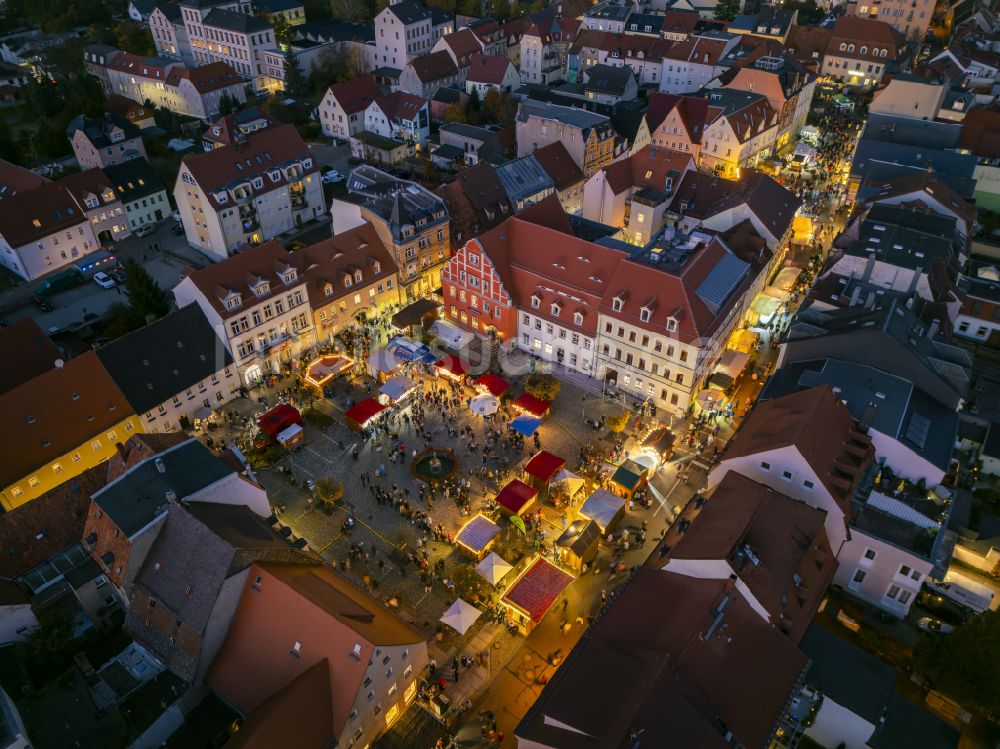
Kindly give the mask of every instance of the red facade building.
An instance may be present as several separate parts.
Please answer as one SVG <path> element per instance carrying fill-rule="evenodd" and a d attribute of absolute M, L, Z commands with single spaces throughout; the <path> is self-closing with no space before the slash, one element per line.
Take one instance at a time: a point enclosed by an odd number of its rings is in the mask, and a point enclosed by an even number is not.
<path fill-rule="evenodd" d="M 486 254 L 478 239 L 472 239 L 459 248 L 442 271 L 442 286 L 447 316 L 449 320 L 478 335 L 489 335 L 493 330 L 503 346 L 516 338 L 517 326 L 516 310 L 510 296 L 504 287 L 492 261 Z M 502 226 L 492 231 L 504 231 Z"/>

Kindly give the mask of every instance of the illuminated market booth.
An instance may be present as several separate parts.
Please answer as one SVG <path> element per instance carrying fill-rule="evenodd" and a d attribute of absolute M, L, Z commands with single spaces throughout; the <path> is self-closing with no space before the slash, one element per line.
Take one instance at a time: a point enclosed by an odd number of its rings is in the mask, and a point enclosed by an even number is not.
<path fill-rule="evenodd" d="M 476 567 L 476 572 L 487 581 L 496 586 L 507 574 L 513 570 L 513 566 L 495 553 L 491 551 Z"/>
<path fill-rule="evenodd" d="M 524 483 L 517 479 L 513 479 L 501 489 L 495 498 L 496 503 L 505 514 L 521 516 L 534 504 L 538 493 L 535 488 Z"/>
<path fill-rule="evenodd" d="M 477 378 L 474 382 L 476 389 L 482 393 L 488 393 L 496 398 L 500 398 L 508 392 L 510 385 L 502 378 L 497 375 L 490 373 L 484 373 Z"/>
<path fill-rule="evenodd" d="M 597 489 L 588 497 L 578 511 L 579 516 L 585 519 L 594 521 L 598 526 L 602 535 L 614 530 L 624 515 L 626 504 L 624 499 L 604 489 Z"/>
<path fill-rule="evenodd" d="M 667 428 L 662 427 L 652 430 L 644 439 L 636 460 L 641 464 L 645 464 L 644 457 L 650 459 L 652 464 L 647 467 L 651 470 L 655 470 L 670 459 L 676 439 L 675 435 Z"/>
<path fill-rule="evenodd" d="M 468 520 L 457 535 L 455 540 L 463 551 L 478 561 L 482 560 L 495 542 L 500 533 L 500 529 L 498 525 L 484 515 L 479 513 Z"/>
<path fill-rule="evenodd" d="M 471 342 L 474 338 L 473 334 L 458 327 L 446 320 L 442 319 L 438 319 L 432 323 L 428 330 L 429 335 L 434 339 L 441 342 L 448 348 L 455 351 L 459 351 Z"/>
<path fill-rule="evenodd" d="M 314 360 L 306 367 L 304 379 L 309 384 L 321 389 L 329 382 L 351 372 L 355 364 L 355 359 L 342 355 L 324 355 Z"/>
<path fill-rule="evenodd" d="M 637 490 L 645 484 L 647 475 L 647 469 L 635 461 L 627 458 L 619 466 L 611 478 L 611 483 L 615 491 L 626 499 L 630 499 Z"/>
<path fill-rule="evenodd" d="M 521 633 L 527 635 L 543 617 L 574 578 L 568 573 L 543 557 L 536 557 L 510 586 L 499 601 Z"/>
<path fill-rule="evenodd" d="M 352 406 L 345 414 L 345 419 L 349 427 L 359 432 L 373 425 L 376 421 L 388 408 L 381 404 L 376 400 L 372 398 L 367 398 Z"/>
<path fill-rule="evenodd" d="M 404 375 L 397 375 L 382 385 L 379 389 L 379 402 L 388 406 L 397 406 L 404 405 L 419 389 L 419 384 L 412 379 Z"/>
<path fill-rule="evenodd" d="M 555 545 L 558 551 L 560 560 L 563 564 L 578 572 L 582 571 L 585 565 L 589 566 L 598 553 L 599 544 L 601 533 L 599 526 L 592 520 L 579 519 L 572 522 L 555 541 Z"/>
<path fill-rule="evenodd" d="M 545 450 L 541 450 L 528 461 L 523 470 L 525 482 L 540 491 L 546 491 L 554 478 L 565 466 L 566 460 Z"/>
<path fill-rule="evenodd" d="M 467 374 L 467 370 L 459 357 L 450 354 L 443 357 L 434 363 L 435 371 L 437 375 L 446 379 L 459 383 L 463 382 Z"/>

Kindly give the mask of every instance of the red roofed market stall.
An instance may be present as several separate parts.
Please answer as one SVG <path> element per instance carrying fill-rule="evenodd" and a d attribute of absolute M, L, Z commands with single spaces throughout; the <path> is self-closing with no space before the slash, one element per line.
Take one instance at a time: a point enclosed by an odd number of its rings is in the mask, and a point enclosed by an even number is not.
<path fill-rule="evenodd" d="M 434 364 L 436 373 L 449 379 L 459 382 L 466 376 L 467 372 L 460 358 L 454 355 L 446 355 Z"/>
<path fill-rule="evenodd" d="M 366 428 L 387 408 L 372 398 L 366 398 L 353 406 L 346 412 L 345 418 L 349 426 L 358 431 Z"/>
<path fill-rule="evenodd" d="M 513 401 L 512 405 L 517 409 L 525 412 L 539 418 L 544 418 L 548 416 L 552 402 L 540 399 L 526 392 Z"/>
<path fill-rule="evenodd" d="M 564 459 L 545 450 L 541 450 L 528 461 L 524 468 L 525 481 L 540 491 L 545 490 L 552 479 L 565 465 Z"/>
<path fill-rule="evenodd" d="M 514 479 L 504 486 L 496 496 L 495 500 L 502 510 L 513 515 L 520 515 L 532 505 L 538 493 L 536 489 L 518 480 Z"/>
<path fill-rule="evenodd" d="M 573 579 L 571 575 L 544 558 L 538 556 L 519 576 L 500 599 L 500 604 L 506 607 L 522 634 L 528 634 L 535 624 L 539 622 Z"/>
<path fill-rule="evenodd" d="M 497 375 L 490 373 L 484 373 L 475 380 L 475 384 L 476 388 L 483 392 L 488 392 L 495 397 L 499 398 L 509 390 L 510 385 L 503 379 Z"/>

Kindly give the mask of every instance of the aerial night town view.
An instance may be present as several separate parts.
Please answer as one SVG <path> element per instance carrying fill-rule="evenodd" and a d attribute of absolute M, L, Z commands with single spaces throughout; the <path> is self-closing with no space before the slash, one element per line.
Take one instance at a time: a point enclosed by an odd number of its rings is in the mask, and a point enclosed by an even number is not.
<path fill-rule="evenodd" d="M 0 749 L 1000 749 L 1000 0 L 0 0 L 0 587 Z"/>

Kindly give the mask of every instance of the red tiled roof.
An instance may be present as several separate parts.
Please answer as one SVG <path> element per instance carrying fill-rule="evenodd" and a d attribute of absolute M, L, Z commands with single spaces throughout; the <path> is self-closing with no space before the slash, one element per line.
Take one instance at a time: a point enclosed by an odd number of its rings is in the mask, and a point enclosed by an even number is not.
<path fill-rule="evenodd" d="M 220 61 L 193 68 L 187 68 L 180 66 L 175 66 L 171 69 L 167 78 L 166 85 L 175 86 L 179 85 L 181 79 L 188 79 L 197 91 L 202 94 L 221 89 L 242 84 L 242 80 L 230 64 Z"/>
<path fill-rule="evenodd" d="M 345 417 L 350 420 L 361 426 L 368 422 L 370 419 L 384 411 L 386 407 L 382 405 L 372 398 L 366 398 L 353 406 L 345 413 Z"/>
<path fill-rule="evenodd" d="M 499 397 L 509 389 L 510 385 L 500 377 L 491 373 L 484 373 L 475 380 L 475 384 L 485 387 L 494 397 Z"/>
<path fill-rule="evenodd" d="M 695 166 L 691 155 L 649 145 L 626 159 L 618 161 L 603 169 L 609 186 L 617 194 L 631 187 L 641 188 L 650 187 L 663 192 L 667 175 L 672 171 L 677 173 L 674 177 L 673 190 L 680 186 L 680 176 Z"/>
<path fill-rule="evenodd" d="M 541 450 L 528 461 L 524 468 L 524 472 L 544 482 L 548 481 L 560 470 L 565 466 L 566 460 L 545 450 Z"/>
<path fill-rule="evenodd" d="M 62 355 L 59 349 L 40 328 L 33 318 L 27 317 L 4 328 L 0 328 L 0 349 L 14 355 L 9 356 L 0 372 L 0 395 L 53 368 Z"/>
<path fill-rule="evenodd" d="M 504 595 L 502 600 L 510 602 L 529 615 L 533 622 L 538 623 L 558 597 L 572 581 L 574 577 L 543 558 L 538 558 Z"/>
<path fill-rule="evenodd" d="M 962 148 L 970 150 L 973 154 L 982 158 L 997 158 L 1000 154 L 1000 111 L 990 108 L 975 107 L 968 112 L 962 122 L 961 131 L 957 145 Z"/>
<path fill-rule="evenodd" d="M 273 437 L 292 424 L 302 424 L 301 415 L 297 409 L 289 404 L 278 404 L 260 417 L 258 421 L 258 427 L 263 431 Z"/>
<path fill-rule="evenodd" d="M 455 57 L 460 61 L 472 55 L 482 53 L 483 45 L 479 38 L 471 29 L 464 28 L 441 37 L 444 42 L 451 50 Z"/>
<path fill-rule="evenodd" d="M 507 71 L 513 64 L 508 57 L 479 55 L 472 63 L 468 70 L 466 77 L 468 82 L 498 85 L 502 83 Z"/>
<path fill-rule="evenodd" d="M 584 181 L 585 177 L 582 171 L 570 155 L 564 144 L 560 140 L 533 151 L 533 155 L 540 165 L 553 180 L 557 191 L 565 190 Z"/>
<path fill-rule="evenodd" d="M 533 415 L 540 417 L 544 415 L 551 407 L 551 402 L 537 398 L 529 393 L 524 392 L 513 401 L 513 405 L 522 409 Z"/>
<path fill-rule="evenodd" d="M 534 488 L 514 478 L 501 489 L 495 498 L 496 503 L 512 514 L 519 514 L 534 500 L 538 493 Z"/>
<path fill-rule="evenodd" d="M 678 41 L 669 47 L 663 50 L 663 59 L 676 60 L 706 65 L 716 65 L 725 53 L 727 45 L 725 40 L 692 36 L 683 41 Z"/>
<path fill-rule="evenodd" d="M 427 105 L 427 100 L 422 97 L 413 95 L 403 91 L 397 91 L 390 94 L 376 98 L 375 103 L 390 120 L 413 120 L 417 118 L 420 111 Z"/>
<path fill-rule="evenodd" d="M 724 112 L 723 108 L 710 105 L 708 98 L 674 94 L 655 93 L 650 96 L 646 117 L 652 135 L 670 113 L 676 108 L 692 143 L 700 143 L 705 129 Z"/>
<path fill-rule="evenodd" d="M 423 84 L 458 75 L 458 69 L 453 59 L 447 52 L 443 51 L 434 52 L 416 57 L 409 63 L 417 77 Z"/>
<path fill-rule="evenodd" d="M 332 85 L 327 89 L 327 93 L 333 96 L 346 114 L 353 114 L 365 110 L 372 101 L 382 94 L 381 88 L 370 73 L 351 80 Z"/>

